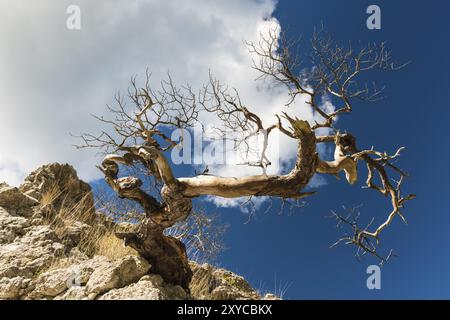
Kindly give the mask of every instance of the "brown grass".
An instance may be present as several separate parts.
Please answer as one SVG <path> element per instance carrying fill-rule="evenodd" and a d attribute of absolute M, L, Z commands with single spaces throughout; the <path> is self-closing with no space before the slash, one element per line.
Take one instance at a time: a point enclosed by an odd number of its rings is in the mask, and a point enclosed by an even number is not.
<path fill-rule="evenodd" d="M 138 255 L 138 252 L 128 246 L 124 246 L 123 241 L 117 238 L 114 234 L 110 233 L 106 233 L 98 240 L 96 253 L 107 257 L 112 259 L 116 259 L 124 256 L 131 255 Z"/>
<path fill-rule="evenodd" d="M 63 189 L 62 191 L 56 183 L 46 191 L 41 197 L 40 204 L 42 208 L 53 204 L 57 201 L 61 201 L 61 205 L 58 212 L 48 211 L 44 219 L 54 230 L 57 235 L 63 239 L 67 236 L 68 228 L 77 221 L 89 225 L 91 228 L 85 233 L 81 237 L 80 241 L 77 246 L 80 251 L 91 257 L 95 255 L 102 255 L 112 259 L 119 258 L 128 255 L 139 255 L 136 251 L 129 247 L 124 247 L 122 241 L 115 236 L 113 227 L 101 224 L 94 220 L 92 209 L 86 206 L 89 195 L 87 195 L 77 203 L 70 203 L 65 195 Z"/>
<path fill-rule="evenodd" d="M 62 192 L 59 188 L 56 182 L 42 195 L 40 202 L 41 206 L 45 206 L 48 205 L 53 204 L 56 199 L 58 199 Z"/>

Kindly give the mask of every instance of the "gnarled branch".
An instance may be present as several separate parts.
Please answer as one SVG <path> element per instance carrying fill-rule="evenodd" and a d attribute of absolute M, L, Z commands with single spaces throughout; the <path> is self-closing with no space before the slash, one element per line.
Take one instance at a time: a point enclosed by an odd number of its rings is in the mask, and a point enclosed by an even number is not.
<path fill-rule="evenodd" d="M 323 32 L 315 33 L 312 43 L 312 62 L 314 66 L 298 74 L 299 58 L 292 54 L 293 45 L 275 31 L 261 37 L 259 44 L 249 43 L 250 52 L 256 56 L 254 67 L 264 77 L 271 78 L 275 84 L 281 84 L 288 89 L 288 106 L 292 104 L 299 95 L 306 99 L 306 108 L 319 116 L 318 122 L 312 123 L 291 116 L 285 112 L 274 114 L 274 123 L 268 126 L 264 125 L 258 113 L 242 102 L 237 90 L 230 91 L 210 76 L 209 83 L 196 94 L 190 86 L 176 87 L 170 77 L 162 83 L 160 91 L 151 91 L 148 71 L 144 88 L 137 87 L 136 79 L 132 78 L 128 96 L 135 106 L 134 111 L 128 111 L 123 96 L 116 96 L 117 108 L 108 108 L 114 119 L 96 118 L 104 123 L 112 126 L 113 132 L 102 131 L 99 135 L 85 134 L 81 136 L 83 143 L 80 147 L 98 147 L 106 154 L 100 168 L 105 176 L 105 180 L 119 196 L 135 201 L 141 205 L 147 216 L 139 224 L 128 226 L 117 234 L 150 261 L 153 266 L 167 281 L 187 287 L 191 277 L 184 245 L 179 239 L 165 235 L 163 231 L 188 218 L 192 211 L 192 198 L 208 195 L 228 198 L 269 196 L 284 199 L 300 199 L 313 193 L 303 191 L 315 173 L 338 175 L 342 170 L 350 184 L 356 183 L 358 178 L 357 167 L 358 162 L 365 163 L 368 175 L 366 186 L 389 198 L 393 209 L 382 224 L 370 232 L 371 224 L 361 229 L 353 221 L 347 220 L 355 232 L 351 237 L 343 238 L 345 243 L 357 245 L 359 249 L 379 257 L 377 251 L 370 243 L 377 242 L 381 233 L 392 221 L 395 216 L 405 219 L 402 212 L 406 201 L 413 199 L 414 195 L 402 196 L 401 185 L 407 174 L 393 163 L 400 155 L 402 148 L 392 155 L 372 149 L 358 150 L 354 136 L 349 133 L 342 134 L 336 129 L 338 116 L 351 113 L 356 99 L 371 101 L 378 99 L 380 91 L 358 86 L 358 80 L 362 73 L 375 70 L 397 70 L 384 43 L 378 46 L 370 45 L 358 51 L 335 44 L 330 38 L 321 36 Z M 230 132 L 239 133 L 241 138 L 236 144 L 246 144 L 249 137 L 256 134 L 264 134 L 264 151 L 268 143 L 267 135 L 276 130 L 297 142 L 297 152 L 294 168 L 286 175 L 267 175 L 265 171 L 270 162 L 263 150 L 260 161 L 256 163 L 246 162 L 245 165 L 262 167 L 264 174 L 241 177 L 222 177 L 204 173 L 193 177 L 176 177 L 164 152 L 178 145 L 180 141 L 171 141 L 166 132 L 171 129 L 190 129 L 200 122 L 199 116 L 201 112 L 216 114 L 222 125 L 218 130 L 223 133 Z M 143 183 L 138 176 L 119 177 L 119 169 L 122 165 L 129 168 L 140 167 L 146 175 L 161 184 L 159 201 L 142 188 Z M 316 150 L 319 143 L 331 143 L 334 147 L 334 158 L 331 162 L 320 159 Z M 327 99 L 338 106 L 332 110 L 325 109 L 320 102 Z M 315 133 L 318 128 L 327 128 L 330 135 L 320 136 Z M 400 176 L 397 182 L 392 182 L 392 175 Z M 374 175 L 379 177 L 380 183 L 376 183 Z"/>

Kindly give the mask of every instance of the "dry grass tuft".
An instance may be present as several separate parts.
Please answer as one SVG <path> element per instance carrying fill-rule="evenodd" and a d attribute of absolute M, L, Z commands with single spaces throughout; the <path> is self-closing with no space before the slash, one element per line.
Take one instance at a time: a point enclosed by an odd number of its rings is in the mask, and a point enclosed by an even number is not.
<path fill-rule="evenodd" d="M 58 259 L 54 259 L 52 263 L 45 271 L 46 272 L 54 270 L 61 269 L 69 267 L 72 263 L 70 259 L 65 257 L 64 258 Z"/>
<path fill-rule="evenodd" d="M 130 247 L 124 245 L 122 240 L 118 239 L 114 234 L 110 233 L 106 233 L 98 240 L 97 246 L 96 253 L 107 257 L 113 259 L 115 259 L 129 255 L 138 255 L 138 252 Z"/>
<path fill-rule="evenodd" d="M 56 200 L 57 199 L 58 199 L 62 192 L 56 182 L 42 195 L 40 202 L 41 206 L 45 206 L 53 204 Z"/>
<path fill-rule="evenodd" d="M 80 251 L 91 257 L 95 255 L 102 255 L 114 259 L 129 255 L 139 255 L 136 251 L 129 247 L 124 247 L 122 241 L 115 236 L 114 231 L 114 225 L 107 223 L 101 223 L 99 217 L 95 217 L 93 208 L 88 206 L 90 194 L 86 194 L 85 197 L 76 203 L 69 201 L 65 192 L 66 187 L 62 190 L 56 183 L 46 191 L 42 196 L 40 203 L 43 213 L 44 221 L 50 225 L 58 236 L 63 239 L 68 236 L 69 228 L 78 222 L 88 225 L 90 228 L 83 232 L 80 240 L 77 246 Z M 58 203 L 55 210 L 52 206 Z"/>

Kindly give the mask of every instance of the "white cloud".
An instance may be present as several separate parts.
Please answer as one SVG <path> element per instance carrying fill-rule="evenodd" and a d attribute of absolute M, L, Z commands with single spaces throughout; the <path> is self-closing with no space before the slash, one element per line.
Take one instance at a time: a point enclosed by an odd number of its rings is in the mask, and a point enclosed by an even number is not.
<path fill-rule="evenodd" d="M 265 201 L 269 199 L 268 197 L 261 197 L 251 198 L 247 197 L 233 198 L 224 198 L 213 196 L 207 196 L 205 200 L 213 202 L 217 206 L 222 208 L 239 207 L 240 210 L 245 213 L 248 213 L 254 210 L 258 210 Z"/>
<path fill-rule="evenodd" d="M 99 160 L 92 152 L 75 150 L 72 145 L 77 143 L 68 133 L 97 132 L 100 126 L 89 114 L 102 114 L 106 103 L 113 103 L 113 95 L 118 90 L 126 90 L 131 75 L 142 74 L 148 66 L 152 73 L 156 84 L 169 70 L 177 83 L 191 83 L 195 87 L 206 81 L 209 69 L 221 81 L 239 89 L 242 100 L 261 116 L 264 122 L 271 123 L 276 119 L 272 116 L 284 108 L 287 96 L 283 89 L 267 90 L 260 83 L 253 81 L 256 77 L 244 40 L 258 40 L 260 32 L 265 33 L 280 25 L 272 15 L 276 3 L 272 0 L 241 1 L 237 0 L 216 1 L 202 0 L 187 1 L 140 0 L 59 0 L 1 0 L 0 38 L 2 42 L 0 53 L 0 179 L 17 185 L 27 173 L 41 165 L 50 162 L 67 162 L 73 164 L 83 179 L 92 180 L 100 177 L 95 165 Z M 82 14 L 81 31 L 71 31 L 66 28 L 66 8 L 71 4 L 79 5 Z M 280 157 L 284 162 L 295 158 L 295 142 L 284 136 L 270 138 L 279 140 Z M 240 166 L 215 167 L 219 174 L 236 175 L 261 172 L 256 168 L 244 169 Z M 295 105 L 289 107 L 290 113 L 312 121 L 314 116 L 299 98 Z M 274 166 L 273 171 L 279 171 L 282 167 Z"/>
<path fill-rule="evenodd" d="M 83 178 L 90 180 L 98 177 L 92 153 L 76 151 L 72 146 L 75 142 L 68 133 L 98 130 L 98 123 L 90 117 L 89 113 L 102 113 L 106 103 L 111 103 L 115 91 L 127 89 L 130 76 L 143 73 L 148 66 L 153 73 L 153 80 L 158 81 L 170 70 L 178 81 L 198 84 L 207 78 L 208 68 L 212 68 L 217 76 L 228 80 L 233 73 L 240 82 L 245 81 L 248 66 L 243 64 L 242 41 L 247 38 L 253 38 L 265 24 L 273 23 L 265 20 L 274 11 L 274 3 L 270 1 L 194 1 L 100 0 L 96 1 L 4 0 L 0 2 L 0 38 L 2 42 L 0 53 L 0 154 L 0 178 L 17 184 L 26 173 L 47 162 L 59 161 L 73 164 Z M 72 4 L 80 5 L 82 16 L 82 28 L 79 32 L 66 29 L 66 8 Z"/>

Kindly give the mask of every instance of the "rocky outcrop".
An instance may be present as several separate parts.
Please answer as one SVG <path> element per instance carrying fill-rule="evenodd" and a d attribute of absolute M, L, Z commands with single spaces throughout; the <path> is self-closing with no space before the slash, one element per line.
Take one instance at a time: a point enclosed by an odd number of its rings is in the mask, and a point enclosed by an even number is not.
<path fill-rule="evenodd" d="M 4 183 L 0 183 L 0 299 L 29 299 L 84 300 L 147 299 L 153 300 L 172 299 L 260 299 L 258 293 L 241 277 L 227 270 L 215 268 L 206 264 L 189 263 L 193 276 L 189 290 L 166 283 L 159 274 L 152 274 L 152 266 L 144 258 L 129 254 L 112 258 L 88 252 L 81 245 L 83 237 L 96 235 L 92 230 L 107 230 L 114 224 L 108 219 L 93 210 L 93 198 L 89 185 L 78 179 L 75 170 L 69 165 L 51 164 L 42 167 L 30 174 L 19 188 L 12 187 Z M 83 218 L 76 215 L 83 212 Z M 68 210 L 71 214 L 65 215 Z"/>
<path fill-rule="evenodd" d="M 190 287 L 191 295 L 197 299 L 216 300 L 251 300 L 260 299 L 258 294 L 248 283 L 244 278 L 233 273 L 227 270 L 215 268 L 208 264 L 198 264 L 191 261 L 190 265 L 194 275 Z"/>
<path fill-rule="evenodd" d="M 43 166 L 34 171 L 25 178 L 24 182 L 18 189 L 25 195 L 40 201 L 46 196 L 52 197 L 52 206 L 58 211 L 62 206 L 71 207 L 78 205 L 82 207 L 81 210 L 87 214 L 93 214 L 95 210 L 93 196 L 91 192 L 91 187 L 85 182 L 79 179 L 74 168 L 67 164 L 52 163 Z"/>
<path fill-rule="evenodd" d="M 0 183 L 0 207 L 2 207 L 12 214 L 24 216 L 29 216 L 32 212 L 32 207 L 33 207 L 39 204 L 37 199 L 20 192 L 18 188 L 10 186 L 5 183 Z"/>
<path fill-rule="evenodd" d="M 32 226 L 27 229 L 22 237 L 17 237 L 13 242 L 4 244 L 0 248 L 0 279 L 4 277 L 11 277 L 22 276 L 28 278 L 32 278 L 38 273 L 52 265 L 53 261 L 64 255 L 64 245 L 59 242 L 53 230 L 48 226 L 43 225 L 41 226 Z"/>
<path fill-rule="evenodd" d="M 86 299 L 95 299 L 100 295 L 113 289 L 125 287 L 138 281 L 149 271 L 150 266 L 146 261 L 139 257 L 135 256 L 127 256 L 116 261 L 112 261 L 102 256 L 96 256 L 91 259 L 83 259 L 68 266 L 47 271 L 38 276 L 33 282 L 33 291 L 26 296 L 27 299 L 65 299 L 72 298 L 75 294 L 77 298 Z"/>
<path fill-rule="evenodd" d="M 137 281 L 150 270 L 150 265 L 142 258 L 134 256 L 130 256 L 119 260 L 107 263 L 97 268 L 91 275 L 86 285 L 87 291 L 90 295 L 93 298 L 114 288 L 121 288 Z"/>
<path fill-rule="evenodd" d="M 0 207 L 0 245 L 9 243 L 13 242 L 16 237 L 22 236 L 26 233 L 26 229 L 30 226 L 29 220 L 23 217 L 19 216 L 13 216 L 7 212 L 4 208 Z"/>
<path fill-rule="evenodd" d="M 31 279 L 26 278 L 19 276 L 11 278 L 4 277 L 0 279 L 0 299 L 18 299 L 33 289 L 31 285 Z"/>
<path fill-rule="evenodd" d="M 143 277 L 137 282 L 122 288 L 111 290 L 99 298 L 101 300 L 147 300 L 188 299 L 190 297 L 182 287 L 165 284 L 164 281 L 160 275 L 152 274 Z"/>

